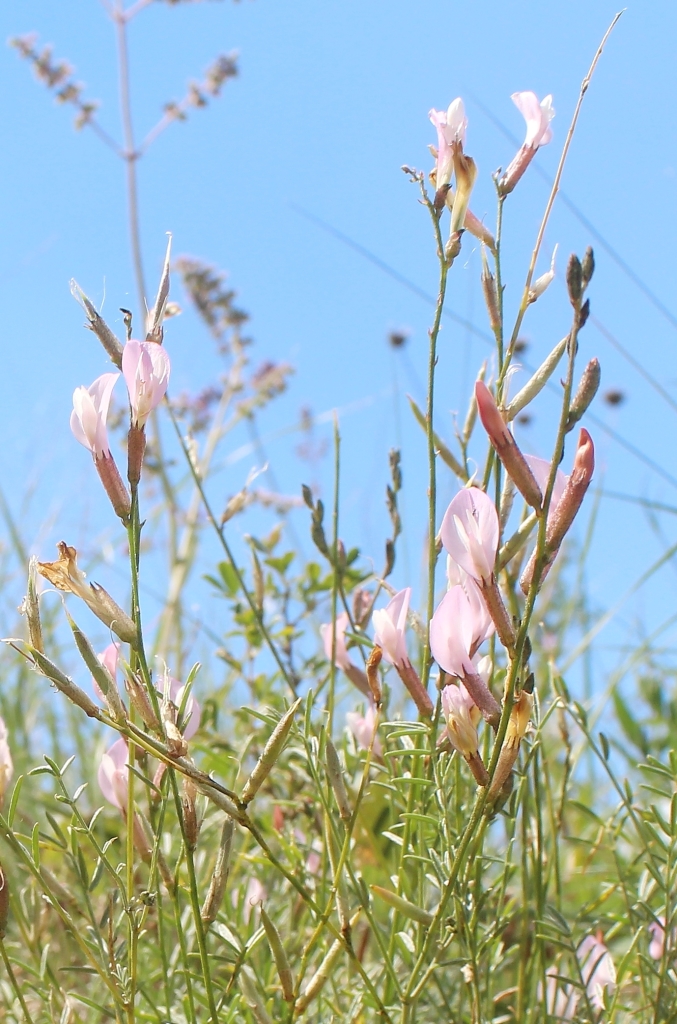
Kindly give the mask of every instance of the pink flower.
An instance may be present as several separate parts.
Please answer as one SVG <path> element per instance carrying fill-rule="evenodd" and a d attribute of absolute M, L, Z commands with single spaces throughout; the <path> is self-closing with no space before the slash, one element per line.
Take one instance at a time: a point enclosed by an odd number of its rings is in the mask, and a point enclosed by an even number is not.
<path fill-rule="evenodd" d="M 386 661 L 395 666 L 400 666 L 409 662 L 406 646 L 405 633 L 411 592 L 411 588 L 407 587 L 396 594 L 385 608 L 373 612 L 374 636 L 374 643 L 382 649 Z"/>
<path fill-rule="evenodd" d="M 438 143 L 437 152 L 436 179 L 435 183 L 438 190 L 451 182 L 454 166 L 454 151 L 458 144 L 463 145 L 465 141 L 465 135 L 468 123 L 462 99 L 458 98 L 451 103 L 446 112 L 433 109 L 429 112 L 429 118 L 437 130 Z"/>
<path fill-rule="evenodd" d="M 486 607 L 482 613 L 482 598 L 477 592 L 477 602 L 470 600 L 462 586 L 454 586 L 447 593 L 438 606 L 430 623 L 430 645 L 434 658 L 446 673 L 462 678 L 466 673 L 476 675 L 476 669 L 471 658 L 479 645 L 488 635 Z"/>
<path fill-rule="evenodd" d="M 124 346 L 122 358 L 122 370 L 128 390 L 134 426 L 140 428 L 144 426 L 150 414 L 158 405 L 166 393 L 170 374 L 170 360 L 164 348 L 157 343 L 129 340 Z"/>
<path fill-rule="evenodd" d="M 441 698 L 443 711 L 447 724 L 447 733 L 454 748 L 467 758 L 477 753 L 478 747 L 477 727 L 481 718 L 481 713 L 475 704 L 463 683 L 459 681 L 458 685 L 454 684 L 446 686 L 442 689 Z"/>
<path fill-rule="evenodd" d="M 552 138 L 550 123 L 555 115 L 555 111 L 552 105 L 552 96 L 548 95 L 541 102 L 532 91 L 513 93 L 511 98 L 526 120 L 526 132 L 525 141 L 507 169 L 499 184 L 500 192 L 505 195 L 512 191 L 524 173 L 538 148 L 550 142 Z"/>
<path fill-rule="evenodd" d="M 113 387 L 120 375 L 119 373 L 105 373 L 97 378 L 89 388 L 82 386 L 75 389 L 73 396 L 73 410 L 70 421 L 71 430 L 78 441 L 92 452 L 95 460 L 106 456 L 110 450 L 107 436 L 106 423 Z"/>
<path fill-rule="evenodd" d="M 480 582 L 492 579 L 499 538 L 499 520 L 494 504 L 485 492 L 475 487 L 470 487 L 459 492 L 450 503 L 442 522 L 440 533 L 444 545 L 454 561 L 472 577 Z"/>
<path fill-rule="evenodd" d="M 265 888 L 261 882 L 254 876 L 250 876 L 245 894 L 243 906 L 243 920 L 248 924 L 251 914 L 252 908 L 264 901 L 267 897 L 267 893 Z M 238 895 L 237 889 L 233 888 L 232 897 L 233 906 L 237 907 Z"/>
<path fill-rule="evenodd" d="M 334 663 L 340 670 L 347 671 L 352 665 L 346 646 L 345 633 L 349 625 L 349 617 L 346 611 L 336 617 Z M 320 631 L 327 660 L 331 662 L 333 637 L 334 632 L 332 622 L 320 625 Z"/>
<path fill-rule="evenodd" d="M 8 732 L 4 721 L 0 716 L 0 808 L 2 805 L 6 788 L 13 775 L 13 764 L 8 741 Z"/>
<path fill-rule="evenodd" d="M 543 495 L 545 495 L 546 490 L 551 468 L 551 463 L 547 460 L 531 455 L 524 455 L 525 459 Z M 548 520 L 554 512 L 567 484 L 568 477 L 562 470 L 558 469 L 556 473 L 555 481 L 548 513 Z"/>
<path fill-rule="evenodd" d="M 660 915 L 656 921 L 651 922 L 648 926 L 648 930 L 651 936 L 648 952 L 651 957 L 656 960 L 662 959 L 665 941 L 665 917 Z"/>
<path fill-rule="evenodd" d="M 587 936 L 581 943 L 576 952 L 589 1000 L 595 1009 L 600 1010 L 604 1008 L 604 991 L 612 995 L 616 984 L 616 974 L 614 965 L 606 945 L 593 936 Z"/>
<path fill-rule="evenodd" d="M 555 111 L 552 105 L 552 95 L 547 95 L 540 103 L 536 94 L 530 91 L 512 93 L 511 99 L 525 119 L 527 131 L 523 145 L 535 149 L 548 143 L 552 140 L 552 131 L 549 125 L 555 115 Z"/>
<path fill-rule="evenodd" d="M 123 738 L 119 738 L 102 756 L 98 771 L 98 782 L 105 799 L 122 811 L 126 812 L 127 804 L 129 770 L 127 766 L 128 756 L 127 741 Z"/>
<path fill-rule="evenodd" d="M 347 724 L 355 739 L 358 747 L 365 750 L 369 748 L 374 733 L 375 711 L 374 706 L 370 705 L 363 716 L 356 712 L 348 712 L 346 715 Z M 378 737 L 374 736 L 373 752 L 374 756 L 378 757 L 382 756 L 382 746 Z"/>

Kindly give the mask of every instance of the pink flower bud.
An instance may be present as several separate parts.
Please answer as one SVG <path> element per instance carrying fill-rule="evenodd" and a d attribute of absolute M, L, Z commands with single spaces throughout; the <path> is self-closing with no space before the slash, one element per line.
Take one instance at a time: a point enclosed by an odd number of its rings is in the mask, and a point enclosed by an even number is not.
<path fill-rule="evenodd" d="M 329 662 L 332 658 L 332 647 L 334 643 L 334 663 L 341 671 L 346 671 L 352 665 L 346 645 L 345 632 L 349 625 L 349 617 L 346 611 L 336 617 L 335 636 L 334 642 L 334 631 L 332 623 L 328 623 L 320 625 L 320 633 L 322 638 L 325 655 Z"/>
<path fill-rule="evenodd" d="M 13 764 L 8 741 L 8 732 L 4 721 L 0 716 L 0 807 L 2 807 L 5 793 L 13 774 Z"/>
<path fill-rule="evenodd" d="M 122 357 L 122 371 L 127 385 L 132 413 L 132 425 L 139 428 L 144 426 L 150 414 L 159 404 L 167 390 L 170 373 L 170 362 L 168 354 L 161 345 L 151 342 L 138 341 L 132 339 L 125 344 Z"/>
<path fill-rule="evenodd" d="M 370 705 L 364 715 L 354 712 L 348 712 L 346 715 L 346 720 L 348 727 L 353 735 L 357 744 L 360 749 L 367 750 L 371 743 L 374 733 L 375 711 L 374 706 Z M 375 736 L 372 750 L 375 757 L 382 757 L 382 746 L 378 736 Z"/>
<path fill-rule="evenodd" d="M 96 379 L 89 388 L 82 386 L 75 389 L 73 396 L 74 407 L 70 421 L 71 429 L 76 439 L 85 447 L 89 449 L 96 460 L 105 457 L 110 451 L 107 435 L 106 422 L 113 388 L 120 375 L 119 373 L 105 373 Z"/>
<path fill-rule="evenodd" d="M 542 501 L 542 496 L 533 474 L 501 415 L 493 396 L 483 381 L 477 380 L 475 387 L 475 392 L 479 416 L 492 444 L 510 477 L 525 499 L 533 508 L 540 509 Z"/>

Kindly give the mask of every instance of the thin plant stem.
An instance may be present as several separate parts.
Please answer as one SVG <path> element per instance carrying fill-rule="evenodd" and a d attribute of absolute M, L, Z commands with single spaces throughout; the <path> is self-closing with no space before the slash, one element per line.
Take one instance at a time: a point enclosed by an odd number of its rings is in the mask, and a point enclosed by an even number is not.
<path fill-rule="evenodd" d="M 6 950 L 4 939 L 0 938 L 0 953 L 12 988 L 19 1002 L 27 1024 L 33 1024 L 33 1020 L 26 1003 L 22 992 L 21 987 L 18 983 Z"/>

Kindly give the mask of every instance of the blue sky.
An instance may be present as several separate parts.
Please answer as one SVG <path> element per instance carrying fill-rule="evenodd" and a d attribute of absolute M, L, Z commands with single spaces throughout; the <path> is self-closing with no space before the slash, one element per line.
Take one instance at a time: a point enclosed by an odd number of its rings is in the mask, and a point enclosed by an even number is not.
<path fill-rule="evenodd" d="M 406 518 L 413 529 L 408 571 L 418 573 L 414 535 L 422 522 L 425 494 L 423 441 L 410 419 L 404 394 L 417 395 L 424 377 L 430 309 L 426 302 L 298 211 L 307 211 L 358 243 L 426 293 L 436 292 L 436 266 L 430 225 L 401 164 L 430 169 L 427 145 L 435 140 L 427 112 L 463 95 L 470 119 L 467 147 L 481 169 L 472 204 L 476 213 L 494 222 L 492 171 L 513 156 L 513 147 L 482 107 L 519 138 L 524 126 L 509 93 L 524 89 L 555 96 L 555 140 L 536 157 L 544 172 L 553 175 L 583 75 L 617 7 L 606 0 L 541 3 L 344 0 L 150 5 L 130 26 L 135 129 L 143 137 L 169 99 L 178 99 L 219 53 L 239 50 L 241 76 L 227 84 L 221 98 L 163 134 L 139 166 L 143 248 L 149 280 L 159 274 L 167 230 L 173 231 L 175 252 L 199 256 L 226 270 L 250 319 L 259 357 L 293 362 L 297 369 L 290 392 L 266 414 L 260 428 L 283 490 L 295 493 L 308 470 L 293 455 L 300 407 L 308 405 L 319 414 L 342 408 L 345 537 L 380 561 L 387 522 L 383 501 L 389 447 L 403 444 Z M 87 456 L 73 441 L 68 427 L 72 390 L 108 369 L 67 289 L 74 276 L 122 335 L 118 306 L 135 306 L 121 164 L 90 131 L 74 133 L 70 108 L 58 107 L 14 50 L 7 49 L 0 63 L 4 129 L 0 274 L 4 336 L 0 385 L 6 427 L 0 462 L 4 492 L 15 512 L 29 483 L 35 490 L 23 524 L 45 558 L 69 521 L 95 534 L 107 523 Z M 670 0 L 630 4 L 607 46 L 590 89 L 563 179 L 564 192 L 675 317 L 674 267 L 676 148 L 673 49 L 677 16 Z M 560 276 L 524 322 L 528 361 L 536 364 L 568 329 L 569 308 L 562 282 L 567 255 L 595 243 L 597 269 L 590 295 L 594 316 L 677 399 L 675 325 L 644 296 L 563 203 L 558 203 L 548 228 L 539 271 L 558 242 Z M 614 410 L 597 401 L 595 415 L 664 470 L 662 476 L 592 424 L 602 488 L 677 506 L 674 412 L 592 324 L 582 337 L 582 358 L 600 357 L 604 388 L 622 388 L 628 401 Z M 92 0 L 5 0 L 0 15 L 3 37 L 34 31 L 74 65 L 88 97 L 101 101 L 100 122 L 111 134 L 120 137 L 114 34 L 102 5 Z M 639 505 L 603 498 L 588 575 L 593 603 L 608 608 L 676 536 L 673 515 L 659 513 L 654 528 Z M 469 386 L 489 347 L 469 330 L 447 321 L 440 340 L 437 429 L 450 439 L 455 411 L 463 418 Z M 507 204 L 504 241 L 508 309 L 515 309 L 549 188 L 533 167 Z M 175 392 L 207 383 L 217 367 L 211 344 L 189 310 L 166 330 Z M 607 642 L 616 642 L 641 621 L 648 628 L 670 615 L 676 595 L 674 572 L 669 566 L 626 606 Z M 484 332 L 487 328 L 479 284 L 479 252 L 468 239 L 452 273 L 449 308 Z M 547 456 L 553 417 L 542 401 L 531 426 L 519 435 L 525 449 Z M 242 486 L 253 457 L 230 464 L 213 485 L 216 505 Z M 406 353 L 397 355 L 386 345 L 388 331 L 401 326 L 411 331 Z M 331 477 L 330 459 L 318 472 L 326 493 Z M 442 478 L 442 501 L 454 494 L 451 480 Z M 403 558 L 396 582 L 409 582 Z M 330 415 L 317 432 L 330 437 Z"/>

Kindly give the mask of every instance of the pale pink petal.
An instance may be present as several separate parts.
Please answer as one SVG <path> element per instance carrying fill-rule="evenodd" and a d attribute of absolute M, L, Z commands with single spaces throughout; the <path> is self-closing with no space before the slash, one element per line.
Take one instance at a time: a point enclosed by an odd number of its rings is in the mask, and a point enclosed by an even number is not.
<path fill-rule="evenodd" d="M 648 952 L 651 957 L 656 960 L 662 959 L 665 941 L 665 917 L 659 916 L 658 920 L 651 922 L 648 926 L 648 930 L 651 936 Z"/>
<path fill-rule="evenodd" d="M 604 991 L 610 994 L 614 991 L 616 983 L 616 975 L 615 968 L 607 947 L 592 936 L 588 936 L 581 943 L 576 952 L 580 964 L 582 977 L 585 984 L 589 1000 L 595 1009 L 600 1010 L 604 1008 Z"/>
<path fill-rule="evenodd" d="M 349 728 L 355 738 L 358 747 L 365 750 L 369 748 L 374 730 L 375 712 L 374 707 L 370 706 L 367 710 L 364 716 L 356 712 L 347 712 L 346 719 Z M 382 754 L 382 746 L 378 737 L 374 737 L 373 752 L 374 756 L 380 757 Z"/>
<path fill-rule="evenodd" d="M 98 661 L 108 670 L 114 681 L 117 681 L 117 671 L 119 659 L 119 649 L 116 643 L 111 643 L 101 652 L 97 654 Z M 105 697 L 96 681 L 93 677 L 92 681 L 94 690 L 100 701 L 105 702 Z"/>
<path fill-rule="evenodd" d="M 134 424 L 139 427 L 143 426 L 151 413 L 157 406 L 165 395 L 168 385 L 170 373 L 170 362 L 166 351 L 162 346 L 152 342 L 144 342 L 131 339 L 124 346 L 122 358 L 122 371 L 127 385 Z"/>
<path fill-rule="evenodd" d="M 525 455 L 525 459 L 540 489 L 542 494 L 545 494 L 550 473 L 551 463 L 547 460 L 531 455 Z M 562 470 L 558 469 L 557 471 L 548 514 L 548 519 L 552 515 L 558 503 L 561 498 L 569 478 Z"/>
<path fill-rule="evenodd" d="M 344 671 L 351 666 L 351 663 L 346 644 L 345 633 L 349 625 L 349 618 L 347 612 L 343 612 L 336 618 L 335 641 L 335 663 L 338 668 Z M 334 632 L 332 622 L 320 625 L 320 631 L 327 660 L 331 661 L 332 653 L 333 636 Z"/>
<path fill-rule="evenodd" d="M 109 452 L 106 423 L 113 388 L 120 375 L 119 373 L 106 373 L 97 378 L 89 388 L 82 386 L 75 389 L 73 396 L 73 410 L 70 421 L 71 430 L 78 441 L 90 450 L 95 457 L 101 457 Z"/>
<path fill-rule="evenodd" d="M 455 676 L 462 677 L 465 672 L 473 673 L 474 669 L 470 654 L 477 625 L 476 617 L 465 592 L 461 586 L 455 586 L 448 591 L 438 606 L 430 623 L 430 645 L 434 658 L 443 670 Z"/>
<path fill-rule="evenodd" d="M 125 739 L 120 737 L 102 756 L 97 775 L 99 785 L 105 799 L 113 805 L 122 810 L 127 807 L 128 759 L 128 747 Z"/>
<path fill-rule="evenodd" d="M 450 503 L 443 519 L 440 531 L 442 542 L 454 561 L 466 572 L 476 580 L 488 580 L 492 577 L 499 537 L 499 521 L 494 503 L 485 492 L 478 488 L 470 487 L 459 492 Z"/>
<path fill-rule="evenodd" d="M 382 648 L 385 659 L 392 665 L 399 665 L 408 662 L 405 634 L 411 591 L 409 587 L 398 592 L 391 600 L 385 609 L 375 610 L 372 617 L 374 626 L 374 643 Z"/>
<path fill-rule="evenodd" d="M 0 716 L 0 807 L 3 801 L 5 792 L 8 784 L 11 780 L 13 773 L 13 763 L 8 741 L 8 732 L 4 721 Z"/>
<path fill-rule="evenodd" d="M 449 184 L 453 174 L 453 150 L 447 141 L 445 132 L 446 124 L 446 112 L 432 109 L 429 113 L 430 120 L 437 129 L 437 146 L 436 183 L 437 189 Z"/>
<path fill-rule="evenodd" d="M 551 121 L 555 114 L 552 104 L 552 96 L 549 95 L 540 103 L 536 94 L 530 91 L 512 93 L 511 98 L 526 121 L 526 134 L 524 146 L 534 149 L 551 141 L 552 132 L 549 126 Z"/>

